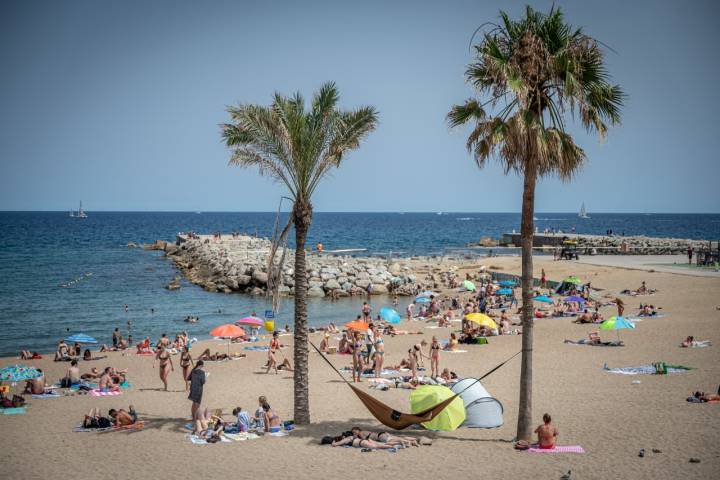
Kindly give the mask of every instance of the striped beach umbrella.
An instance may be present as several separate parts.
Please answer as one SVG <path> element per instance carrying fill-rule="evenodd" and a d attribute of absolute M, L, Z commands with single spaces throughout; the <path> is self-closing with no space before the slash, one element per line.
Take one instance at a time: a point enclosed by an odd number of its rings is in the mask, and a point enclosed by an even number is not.
<path fill-rule="evenodd" d="M 94 344 L 98 343 L 97 340 L 90 336 L 83 333 L 79 333 L 65 338 L 65 341 L 74 343 L 87 344 Z"/>

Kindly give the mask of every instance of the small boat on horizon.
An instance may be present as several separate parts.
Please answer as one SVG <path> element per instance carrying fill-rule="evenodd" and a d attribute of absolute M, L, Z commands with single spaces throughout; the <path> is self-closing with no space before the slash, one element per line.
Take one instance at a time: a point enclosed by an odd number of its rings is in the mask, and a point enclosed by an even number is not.
<path fill-rule="evenodd" d="M 79 209 L 76 211 L 71 210 L 69 216 L 72 218 L 89 218 L 83 209 L 82 205 L 82 201 L 80 201 L 79 205 Z"/>
<path fill-rule="evenodd" d="M 583 218 L 585 219 L 590 218 L 587 214 L 587 213 L 584 202 L 583 202 L 579 213 L 578 216 L 579 218 Z"/>

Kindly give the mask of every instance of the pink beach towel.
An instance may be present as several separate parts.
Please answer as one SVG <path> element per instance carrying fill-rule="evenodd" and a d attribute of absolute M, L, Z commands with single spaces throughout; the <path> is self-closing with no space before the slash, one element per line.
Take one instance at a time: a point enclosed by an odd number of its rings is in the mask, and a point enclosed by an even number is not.
<path fill-rule="evenodd" d="M 105 392 L 101 391 L 98 389 L 94 389 L 89 391 L 89 395 L 92 396 L 96 397 L 103 396 L 116 396 L 121 394 L 121 391 L 109 391 Z"/>
<path fill-rule="evenodd" d="M 527 451 L 530 453 L 585 453 L 585 452 L 582 446 L 557 446 L 551 449 L 545 449 L 534 447 L 530 447 Z"/>

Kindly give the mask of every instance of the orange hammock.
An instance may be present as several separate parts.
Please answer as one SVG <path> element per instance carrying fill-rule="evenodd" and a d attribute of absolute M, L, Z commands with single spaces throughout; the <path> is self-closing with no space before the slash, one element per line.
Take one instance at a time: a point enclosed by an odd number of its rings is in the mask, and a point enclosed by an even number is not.
<path fill-rule="evenodd" d="M 520 353 L 520 351 L 478 379 L 460 392 L 432 407 L 428 409 L 414 414 L 408 413 L 400 412 L 387 405 L 351 384 L 334 366 L 324 354 L 311 342 L 309 342 L 312 346 L 328 364 L 343 380 L 352 390 L 358 397 L 372 415 L 380 422 L 384 425 L 395 430 L 402 430 L 414 424 L 419 424 L 430 421 L 450 404 L 457 397 L 473 385 L 489 375 Z"/>

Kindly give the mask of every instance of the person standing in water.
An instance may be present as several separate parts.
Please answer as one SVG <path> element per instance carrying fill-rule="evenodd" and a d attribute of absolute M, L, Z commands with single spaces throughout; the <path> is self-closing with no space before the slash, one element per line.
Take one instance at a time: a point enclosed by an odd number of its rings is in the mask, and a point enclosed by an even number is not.
<path fill-rule="evenodd" d="M 153 364 L 153 369 L 155 366 L 155 360 L 159 360 L 159 374 L 160 378 L 164 385 L 164 390 L 167 391 L 168 389 L 168 384 L 167 382 L 170 371 L 174 371 L 174 366 L 170 354 L 168 353 L 163 345 L 160 345 L 154 359 Z"/>

